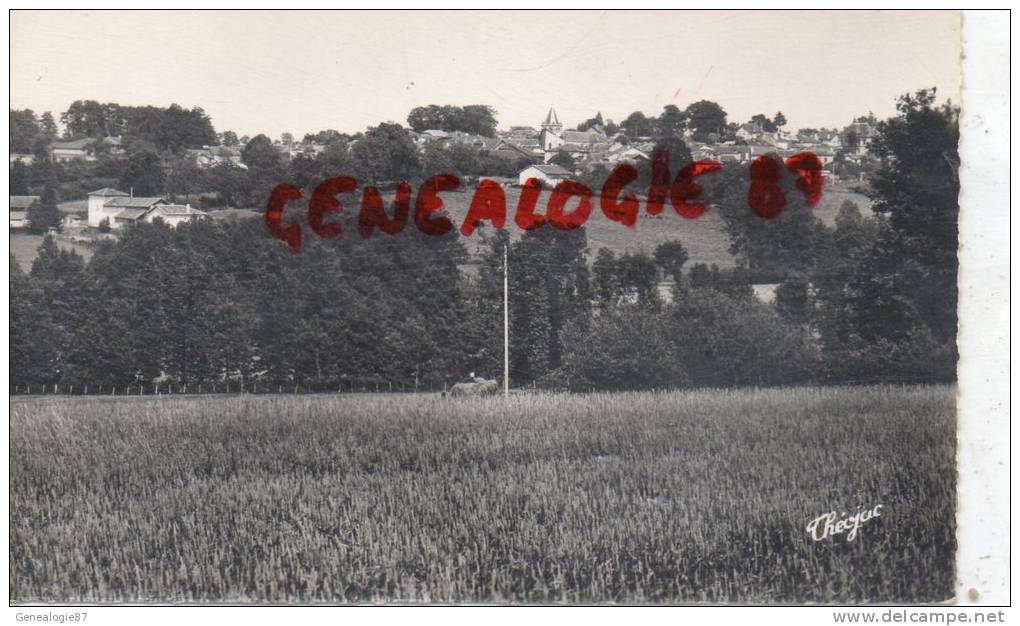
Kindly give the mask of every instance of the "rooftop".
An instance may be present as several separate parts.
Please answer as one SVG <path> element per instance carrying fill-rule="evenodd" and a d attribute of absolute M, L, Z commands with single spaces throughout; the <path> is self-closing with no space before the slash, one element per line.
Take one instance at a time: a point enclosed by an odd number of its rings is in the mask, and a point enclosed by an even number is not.
<path fill-rule="evenodd" d="M 106 188 L 99 189 L 88 193 L 89 196 L 116 197 L 127 197 L 129 194 L 118 190 L 113 188 L 106 187 Z"/>
<path fill-rule="evenodd" d="M 94 140 L 90 138 L 81 139 L 66 141 L 59 141 L 51 144 L 51 149 L 72 149 L 81 150 L 93 144 Z"/>
<path fill-rule="evenodd" d="M 534 168 L 547 175 L 572 176 L 572 172 L 556 164 L 544 164 L 540 165 L 528 166 Z"/>
<path fill-rule="evenodd" d="M 152 209 L 155 214 L 168 217 L 173 216 L 205 216 L 205 212 L 194 208 L 189 205 L 171 204 L 159 204 Z"/>
<path fill-rule="evenodd" d="M 132 208 L 147 209 L 158 203 L 165 202 L 163 198 L 159 197 L 129 197 L 119 196 L 113 198 L 105 203 L 106 207 Z"/>
<path fill-rule="evenodd" d="M 10 198 L 9 209 L 26 209 L 36 202 L 38 202 L 40 198 L 39 196 L 12 196 Z"/>

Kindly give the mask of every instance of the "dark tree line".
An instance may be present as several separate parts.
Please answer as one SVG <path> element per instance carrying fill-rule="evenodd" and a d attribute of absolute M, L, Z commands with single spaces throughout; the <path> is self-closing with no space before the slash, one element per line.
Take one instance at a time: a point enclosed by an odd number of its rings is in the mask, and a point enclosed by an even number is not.
<path fill-rule="evenodd" d="M 429 130 L 458 131 L 490 137 L 495 136 L 497 125 L 494 108 L 486 105 L 469 105 L 461 107 L 449 105 L 429 105 L 414 108 L 410 112 L 407 119 L 409 127 L 418 132 Z"/>
<path fill-rule="evenodd" d="M 468 259 L 462 241 L 455 237 L 428 237 L 409 230 L 397 237 L 311 239 L 300 255 L 291 255 L 281 243 L 266 237 L 258 221 L 194 223 L 173 229 L 161 224 L 139 224 L 124 231 L 119 240 L 101 245 L 88 263 L 46 238 L 28 274 L 11 261 L 12 385 L 128 386 L 160 380 L 189 384 L 232 381 L 335 390 L 341 384 L 386 381 L 405 384 L 454 382 L 470 371 L 494 377 L 502 374 L 502 255 L 507 233 L 492 235 L 476 272 L 466 272 Z M 662 250 L 659 263 L 645 255 L 625 256 L 598 270 L 603 284 L 593 280 L 585 258 L 585 230 L 561 231 L 545 226 L 527 233 L 510 246 L 511 381 L 517 386 L 628 388 L 780 381 L 773 366 L 742 356 L 745 372 L 772 372 L 769 379 L 732 377 L 731 356 L 720 342 L 713 353 L 698 352 L 700 376 L 688 364 L 692 344 L 678 335 L 663 343 L 679 324 L 710 324 L 688 334 L 734 345 L 760 327 L 766 339 L 783 332 L 800 338 L 795 325 L 786 325 L 767 306 L 707 284 L 672 305 L 664 305 L 656 291 L 658 267 L 676 269 L 682 249 Z"/>
<path fill-rule="evenodd" d="M 123 136 L 135 143 L 149 146 L 158 150 L 174 152 L 186 148 L 196 148 L 217 143 L 217 136 L 210 119 L 200 107 L 186 109 L 174 103 L 167 108 L 151 106 L 126 106 L 113 103 L 101 103 L 89 100 L 74 101 L 61 116 L 66 138 L 97 138 Z"/>
<path fill-rule="evenodd" d="M 58 131 L 54 117 L 51 112 L 45 112 L 38 116 L 31 109 L 9 110 L 9 148 L 12 153 L 44 155 L 49 144 L 57 138 Z"/>
<path fill-rule="evenodd" d="M 703 142 L 728 138 L 727 115 L 725 111 L 718 103 L 702 100 L 691 104 L 683 110 L 674 105 L 666 105 L 660 115 L 650 117 L 639 111 L 632 112 L 619 126 L 625 136 L 632 139 L 643 138 L 681 138 L 689 128 L 695 141 Z"/>

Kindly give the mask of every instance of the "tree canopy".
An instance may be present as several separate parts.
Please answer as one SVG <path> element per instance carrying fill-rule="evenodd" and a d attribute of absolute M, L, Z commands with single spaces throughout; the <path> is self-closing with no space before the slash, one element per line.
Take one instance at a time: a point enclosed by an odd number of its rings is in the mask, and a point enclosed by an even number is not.
<path fill-rule="evenodd" d="M 408 125 L 417 132 L 422 132 L 426 130 L 458 131 L 491 137 L 495 135 L 497 125 L 495 108 L 485 105 L 468 105 L 461 107 L 449 105 L 429 105 L 412 109 L 407 118 Z"/>
<path fill-rule="evenodd" d="M 709 141 L 713 136 L 720 137 L 726 133 L 727 117 L 725 110 L 717 103 L 706 100 L 702 100 L 689 105 L 685 110 L 687 124 L 691 131 L 695 141 L 704 142 Z"/>

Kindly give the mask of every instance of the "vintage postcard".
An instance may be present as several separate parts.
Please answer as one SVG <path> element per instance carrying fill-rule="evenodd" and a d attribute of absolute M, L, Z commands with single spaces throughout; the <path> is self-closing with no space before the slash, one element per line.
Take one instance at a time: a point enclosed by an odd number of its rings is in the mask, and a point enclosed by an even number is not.
<path fill-rule="evenodd" d="M 960 319 L 961 138 L 963 14 L 956 11 L 579 11 L 19 11 L 10 12 L 9 591 L 11 604 L 941 605 L 963 602 L 957 575 Z"/>

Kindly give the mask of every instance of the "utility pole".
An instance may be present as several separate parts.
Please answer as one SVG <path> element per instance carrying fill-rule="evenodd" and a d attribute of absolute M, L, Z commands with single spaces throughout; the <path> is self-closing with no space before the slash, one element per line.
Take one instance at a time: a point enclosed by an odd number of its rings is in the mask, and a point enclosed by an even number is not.
<path fill-rule="evenodd" d="M 504 397 L 508 399 L 509 391 L 509 326 L 508 303 L 508 258 L 509 238 L 507 238 L 504 250 L 503 269 L 504 279 L 503 283 L 504 289 L 504 386 Z"/>

